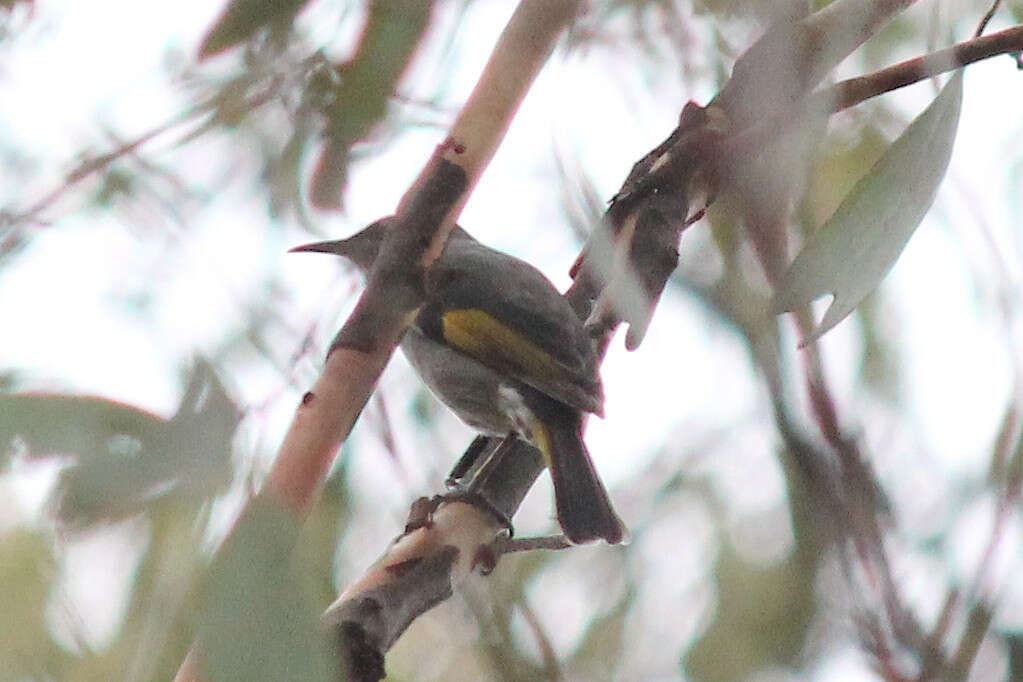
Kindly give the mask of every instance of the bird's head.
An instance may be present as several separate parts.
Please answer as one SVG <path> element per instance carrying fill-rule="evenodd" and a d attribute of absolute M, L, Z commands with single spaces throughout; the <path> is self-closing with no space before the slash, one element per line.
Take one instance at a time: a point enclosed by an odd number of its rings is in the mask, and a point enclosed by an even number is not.
<path fill-rule="evenodd" d="M 379 251 L 387 231 L 394 219 L 389 217 L 377 221 L 353 235 L 344 239 L 312 243 L 292 248 L 288 252 L 313 252 L 334 254 L 348 259 L 364 273 L 369 271 Z"/>

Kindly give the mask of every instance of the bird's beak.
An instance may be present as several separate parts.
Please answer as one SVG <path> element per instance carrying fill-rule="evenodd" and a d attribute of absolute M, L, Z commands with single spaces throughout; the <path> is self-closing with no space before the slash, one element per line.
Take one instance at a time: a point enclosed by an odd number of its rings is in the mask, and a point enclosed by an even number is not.
<path fill-rule="evenodd" d="M 325 241 L 306 244 L 289 249 L 288 253 L 301 252 L 310 252 L 327 253 L 341 255 L 345 253 L 343 248 L 339 248 L 341 243 L 345 240 L 335 240 L 331 241 Z"/>

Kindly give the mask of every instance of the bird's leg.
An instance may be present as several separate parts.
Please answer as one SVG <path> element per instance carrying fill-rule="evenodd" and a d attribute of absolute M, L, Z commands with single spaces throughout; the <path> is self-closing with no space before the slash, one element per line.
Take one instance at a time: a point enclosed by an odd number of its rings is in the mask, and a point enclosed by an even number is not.
<path fill-rule="evenodd" d="M 482 435 L 478 435 L 472 442 L 457 462 L 445 482 L 446 486 L 450 489 L 458 488 L 461 484 L 461 479 L 472 469 L 487 446 L 490 440 L 487 436 Z"/>
<path fill-rule="evenodd" d="M 490 451 L 485 460 L 482 461 L 476 469 L 469 482 L 467 488 L 470 490 L 476 489 L 485 484 L 489 476 L 493 474 L 505 453 L 514 447 L 518 437 L 516 433 L 512 432 L 502 439 L 498 445 Z"/>
<path fill-rule="evenodd" d="M 484 509 L 494 515 L 511 535 L 513 531 L 510 519 L 496 508 L 486 497 L 479 492 L 490 475 L 497 469 L 497 465 L 508 450 L 514 446 L 518 438 L 515 434 L 510 434 L 492 447 L 494 439 L 483 436 L 478 436 L 456 464 L 447 480 L 450 492 L 440 497 L 447 501 L 463 501 Z"/>

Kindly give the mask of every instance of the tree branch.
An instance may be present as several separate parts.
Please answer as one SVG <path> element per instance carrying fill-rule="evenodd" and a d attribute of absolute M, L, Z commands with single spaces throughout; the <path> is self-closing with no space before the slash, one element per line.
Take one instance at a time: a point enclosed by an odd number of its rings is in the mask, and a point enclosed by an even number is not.
<path fill-rule="evenodd" d="M 503 527 L 486 509 L 461 503 L 441 502 L 425 522 L 411 528 L 392 545 L 361 580 L 350 586 L 324 614 L 323 621 L 334 628 L 338 648 L 350 679 L 378 679 L 382 674 L 382 656 L 414 618 L 446 597 L 488 555 L 486 549 Z M 502 34 L 481 77 L 444 143 L 439 146 L 432 163 L 455 164 L 464 174 L 464 188 L 444 206 L 444 219 L 433 235 L 421 230 L 392 229 L 374 266 L 366 292 L 353 317 L 390 305 L 390 301 L 419 293 L 418 287 L 380 288 L 378 294 L 372 291 L 378 273 L 400 268 L 402 263 L 420 263 L 422 273 L 441 252 L 447 233 L 500 142 L 529 86 L 551 53 L 558 36 L 571 23 L 581 3 L 577 0 L 523 0 Z M 424 212 L 437 211 L 429 196 L 419 201 L 411 191 L 399 206 L 398 219 L 413 220 Z M 354 338 L 343 330 L 334 347 L 360 346 L 379 338 L 379 330 Z M 427 245 L 421 260 L 402 255 L 417 244 Z"/>
<path fill-rule="evenodd" d="M 301 517 L 314 501 L 341 443 L 346 439 L 400 337 L 422 300 L 424 274 L 440 253 L 461 208 L 497 148 L 529 86 L 553 49 L 556 38 L 574 17 L 579 5 L 578 0 L 524 0 L 513 15 L 479 83 L 449 133 L 398 206 L 395 229 L 390 230 L 355 311 L 340 331 L 329 352 L 324 373 L 302 399 L 261 495 L 277 502 Z M 350 604 L 369 598 L 380 601 L 380 576 L 394 578 L 394 589 L 403 589 L 399 579 L 412 564 L 448 567 L 443 570 L 425 572 L 430 575 L 450 575 L 456 565 L 467 574 L 474 548 L 497 533 L 493 517 L 469 505 L 447 505 L 435 512 L 432 525 L 412 531 L 392 546 L 378 563 L 381 569 L 348 589 L 335 613 L 356 613 L 342 624 L 347 641 L 364 641 L 380 629 L 367 622 L 374 609 L 348 609 Z M 176 678 L 180 682 L 200 679 L 201 647 L 194 646 Z M 375 645 L 387 647 L 419 611 L 413 608 L 383 630 L 394 635 L 373 640 Z M 231 534 L 246 524 L 251 506 L 247 505 Z M 449 515 L 461 519 L 457 524 L 442 523 Z M 416 582 L 417 589 L 427 587 L 428 578 Z M 433 562 L 439 553 L 452 560 Z M 428 598 L 420 608 L 430 608 Z"/>
<path fill-rule="evenodd" d="M 847 79 L 815 93 L 796 105 L 775 114 L 758 124 L 728 137 L 717 150 L 728 158 L 753 153 L 762 148 L 768 141 L 776 139 L 783 133 L 805 123 L 810 117 L 836 113 L 878 96 L 994 56 L 1011 54 L 1023 51 L 1023 26 L 1017 26 L 984 37 L 974 38 L 944 49 L 894 65 L 868 75 Z"/>
<path fill-rule="evenodd" d="M 323 377 L 303 400 L 268 483 L 268 490 L 299 514 L 308 509 L 340 443 L 348 433 L 419 299 L 421 275 L 441 251 L 449 229 L 502 137 L 526 89 L 549 54 L 558 34 L 574 15 L 579 3 L 523 0 L 506 30 L 480 81 L 448 136 L 397 210 L 401 229 L 391 230 L 356 312 L 334 342 Z M 775 113 L 764 121 L 738 116 L 728 122 L 749 124 L 721 129 L 705 108 L 687 106 L 677 131 L 636 166 L 604 217 L 609 233 L 596 229 L 573 273 L 575 281 L 567 296 L 605 344 L 622 319 L 630 321 L 629 347 L 637 346 L 665 282 L 677 263 L 677 244 L 700 173 L 713 188 L 723 164 L 759 148 L 811 114 L 832 113 L 903 85 L 991 56 L 1021 49 L 1023 27 L 978 39 L 804 96 L 832 66 L 823 63 L 841 59 L 870 35 L 883 20 L 910 2 L 846 0 L 810 17 L 833 20 L 841 8 L 858 7 L 868 12 L 851 39 L 833 48 L 789 88 L 785 106 L 757 110 Z M 501 552 L 495 541 L 501 528 L 489 512 L 472 505 L 447 502 L 433 510 L 427 522 L 409 529 L 323 616 L 334 629 L 354 679 L 377 679 L 382 673 L 382 656 L 413 619 L 445 598 L 478 566 L 491 566 Z M 490 481 L 470 482 L 472 493 L 490 493 L 489 504 L 510 517 L 542 468 L 542 461 L 525 445 L 502 460 Z M 769 42 L 758 42 L 714 104 L 721 106 L 733 100 L 756 110 L 757 97 L 741 97 L 741 81 L 755 82 L 755 48 L 769 48 Z M 591 311 L 593 299 L 618 279 L 626 281 L 596 307 Z M 807 36 L 823 24 L 800 23 Z"/>
<path fill-rule="evenodd" d="M 626 319 L 630 324 L 629 347 L 637 346 L 666 280 L 677 264 L 677 243 L 687 215 L 692 186 L 696 173 L 671 176 L 666 168 L 660 173 L 661 153 L 677 147 L 666 143 L 638 163 L 604 217 L 608 230 L 596 229 L 573 270 L 574 283 L 566 295 L 579 315 L 589 320 L 602 350 L 619 322 Z M 351 607 L 364 591 L 350 589 L 324 614 L 324 620 L 335 627 L 349 655 L 363 656 L 369 640 L 381 655 L 395 635 L 410 623 L 408 608 L 396 596 L 409 590 L 408 582 L 397 580 L 387 589 L 374 579 L 367 583 L 385 591 L 374 596 L 373 618 L 391 620 L 386 636 L 365 637 L 366 629 L 350 627 L 366 614 L 365 609 Z M 510 518 L 544 466 L 534 449 L 521 442 L 496 464 L 489 462 L 487 480 L 474 479 L 475 469 L 464 473 L 468 491 L 485 499 L 489 507 Z M 423 611 L 447 596 L 454 585 L 450 571 L 424 571 L 415 598 Z M 709 124 L 700 107 L 688 107 L 671 142 L 696 143 Z M 876 26 L 908 2 L 857 3 L 875 12 L 869 15 L 864 25 Z M 458 556 L 489 556 L 495 562 L 506 546 L 499 542 L 463 548 Z M 393 566 L 408 560 L 404 554 L 388 559 L 387 553 L 375 566 Z M 493 524 L 491 514 L 478 510 L 475 517 L 477 524 Z M 852 51 L 869 33 L 841 48 Z M 690 153 L 687 160 L 697 162 L 705 158 L 701 153 Z M 433 532 L 431 523 L 411 532 Z M 414 540 L 403 537 L 396 546 L 405 547 Z M 837 60 L 845 55 L 833 49 L 828 56 Z M 498 444 L 492 439 L 482 447 L 493 448 Z M 477 457 L 477 462 L 487 461 L 486 455 Z M 430 599 L 422 600 L 422 594 L 435 595 Z M 434 515 L 441 513 L 445 507 L 442 503 Z M 489 567 L 490 560 L 476 563 Z M 600 296 L 595 310 L 592 303 Z M 821 26 L 810 21 L 808 27 Z M 486 537 L 485 532 L 472 537 Z M 703 151 L 699 145 L 690 148 Z"/>

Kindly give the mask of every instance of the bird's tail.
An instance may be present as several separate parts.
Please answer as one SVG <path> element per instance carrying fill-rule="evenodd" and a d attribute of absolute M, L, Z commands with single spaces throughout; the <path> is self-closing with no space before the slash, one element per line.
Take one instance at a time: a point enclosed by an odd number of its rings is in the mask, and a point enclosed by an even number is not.
<path fill-rule="evenodd" d="M 627 530 L 614 510 L 607 492 L 594 467 L 581 435 L 581 418 L 574 414 L 565 414 L 564 418 L 546 419 L 540 428 L 543 433 L 534 433 L 534 441 L 544 455 L 551 473 L 555 494 L 558 519 L 565 535 L 574 545 L 602 539 L 611 544 L 618 544 L 626 538 Z"/>

